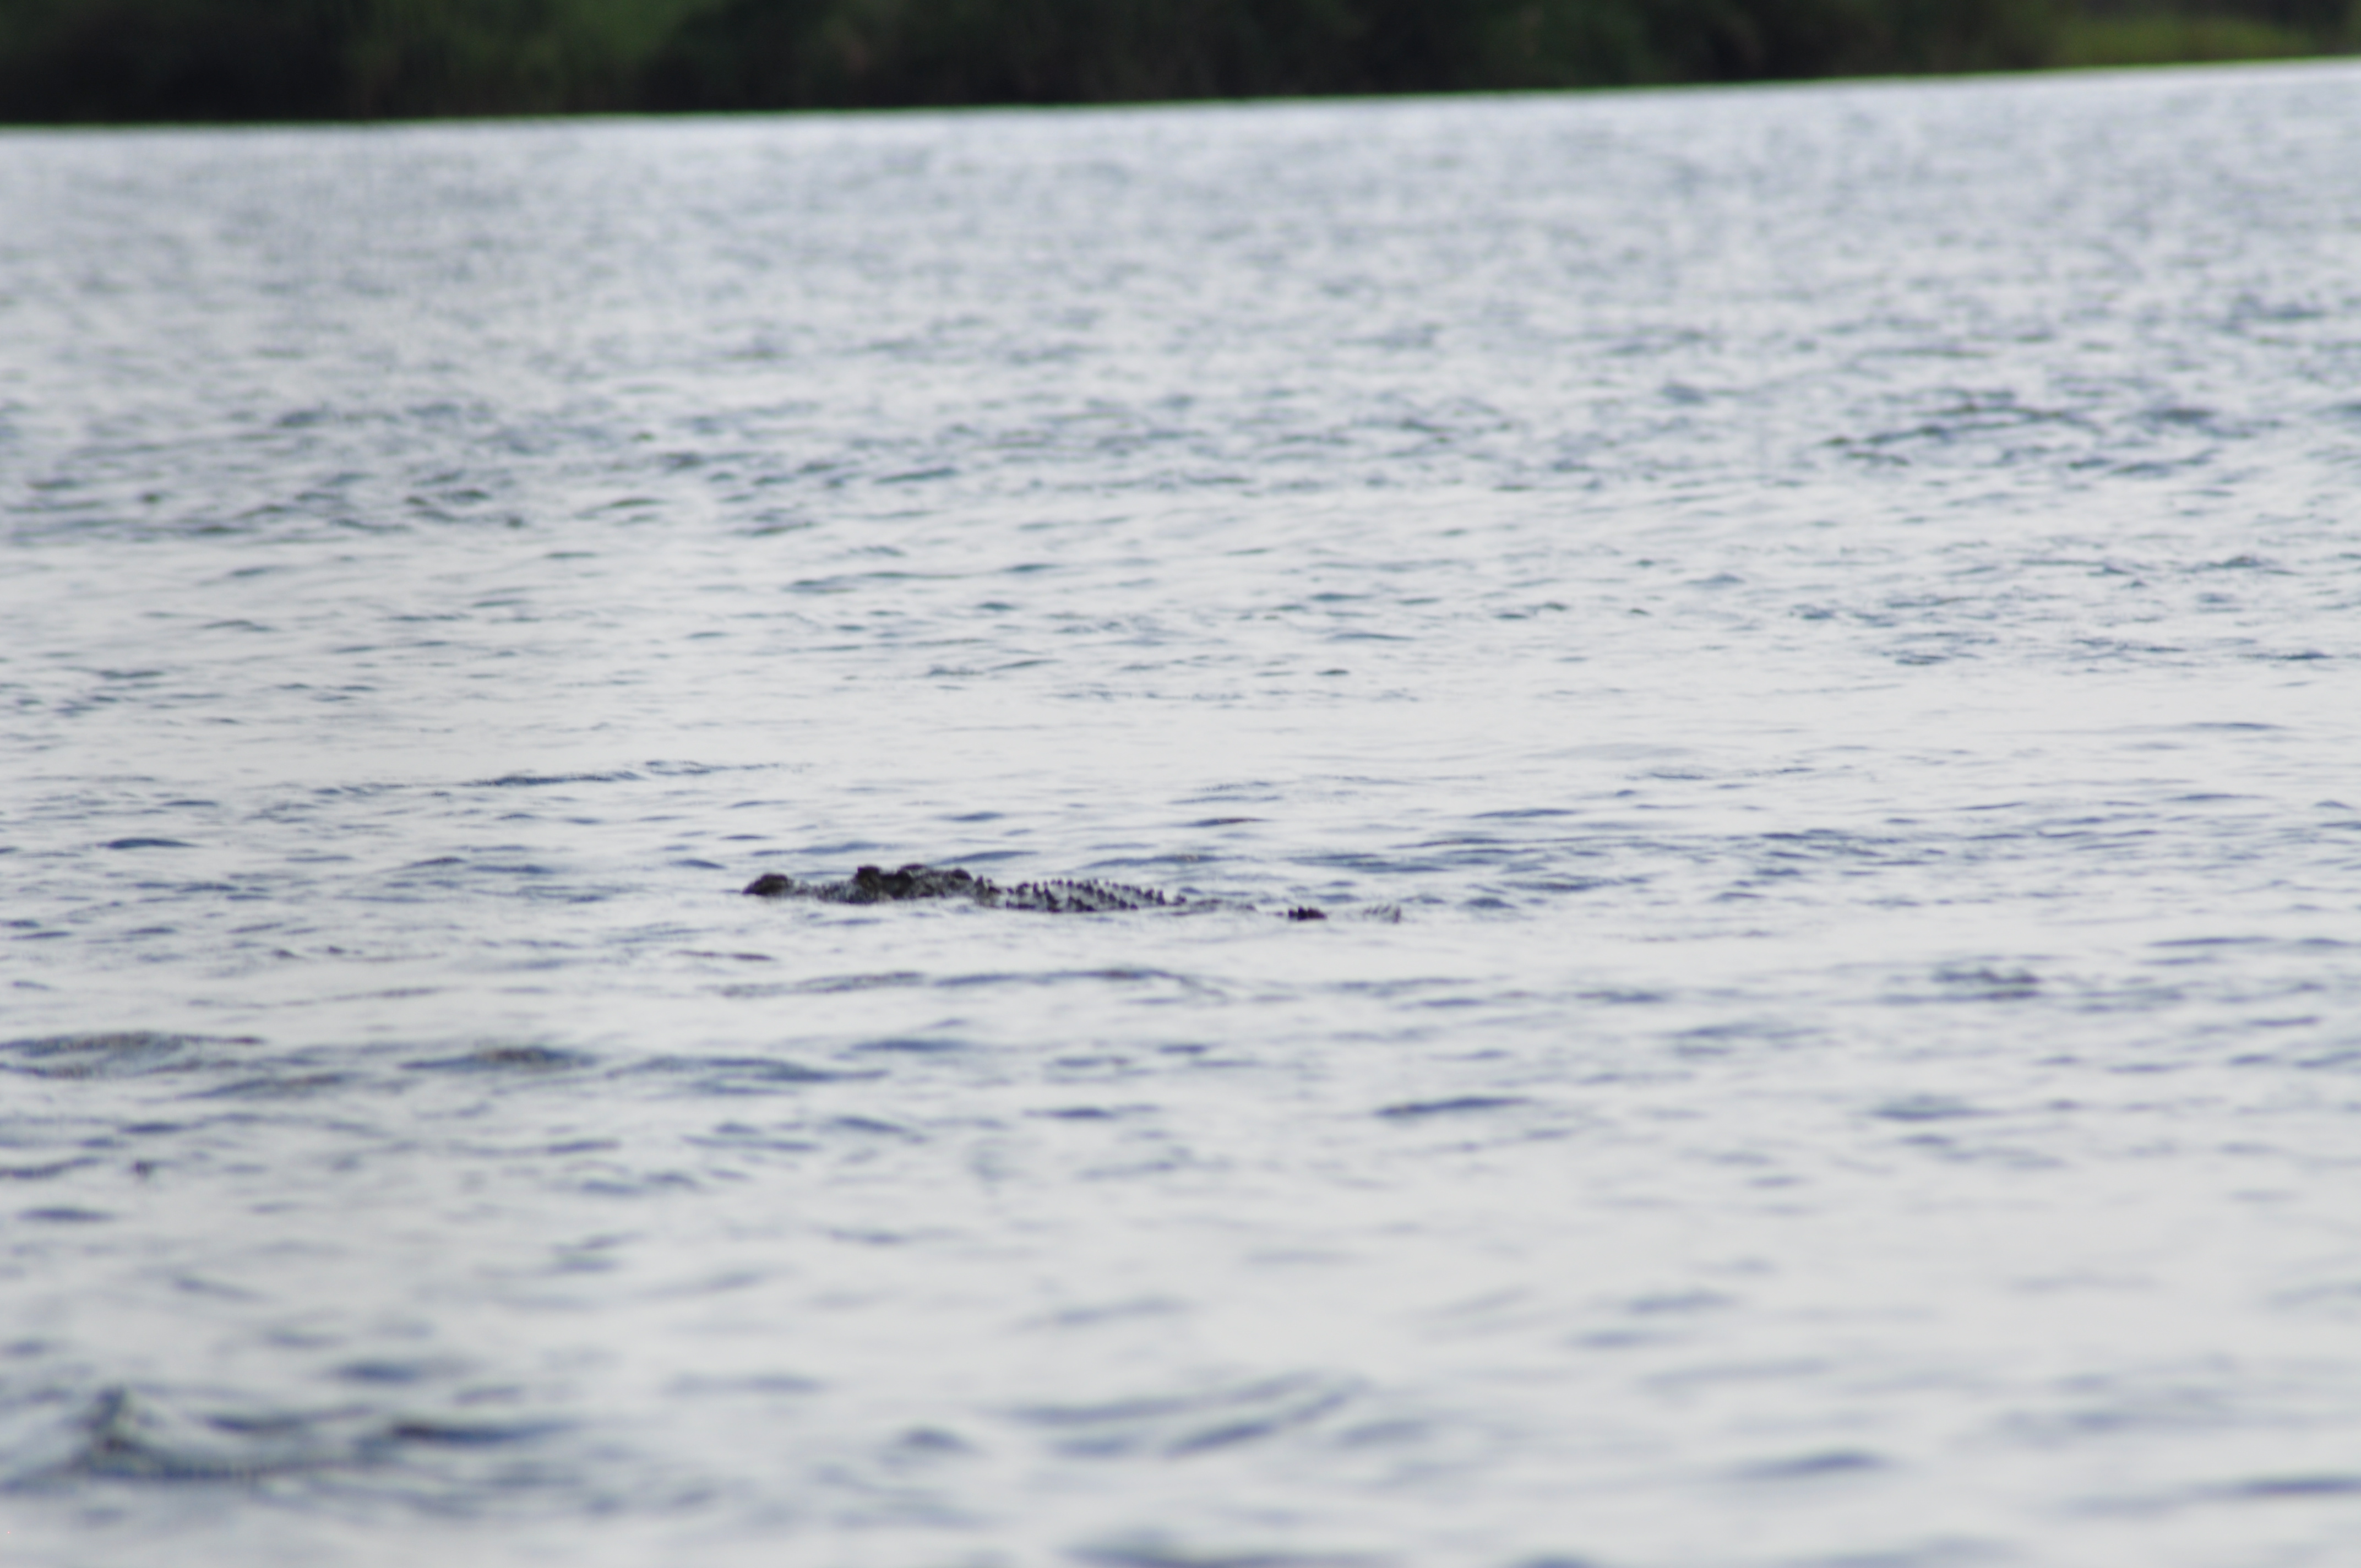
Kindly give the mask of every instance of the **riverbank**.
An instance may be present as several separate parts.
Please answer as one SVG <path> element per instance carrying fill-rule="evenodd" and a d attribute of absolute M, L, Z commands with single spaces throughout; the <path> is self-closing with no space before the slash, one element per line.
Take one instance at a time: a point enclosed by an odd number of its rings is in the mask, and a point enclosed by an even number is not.
<path fill-rule="evenodd" d="M 2361 48 L 2361 8 L 2349 0 L 2224 0 L 2202 10 L 2141 3 L 2076 6 L 2066 0 L 0 0 L 0 123 L 69 123 L 358 119 L 549 114 L 1104 103 L 1617 86 L 2273 59 L 2341 53 Z"/>

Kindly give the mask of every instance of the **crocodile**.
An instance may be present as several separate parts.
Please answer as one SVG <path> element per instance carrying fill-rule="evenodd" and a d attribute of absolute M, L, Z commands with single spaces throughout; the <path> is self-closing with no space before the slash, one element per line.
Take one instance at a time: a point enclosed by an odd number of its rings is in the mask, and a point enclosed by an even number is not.
<path fill-rule="evenodd" d="M 745 894 L 764 897 L 804 897 L 823 902 L 859 905 L 963 897 L 983 906 L 1051 913 L 1113 913 L 1160 908 L 1214 907 L 1213 901 L 1195 901 L 1152 889 L 1093 880 L 1046 879 L 1003 886 L 961 868 L 939 868 L 912 862 L 891 872 L 873 866 L 860 866 L 850 879 L 835 882 L 801 881 L 777 872 L 763 874 L 742 890 Z M 1325 920 L 1325 912 L 1311 906 L 1293 906 L 1284 914 L 1291 921 Z"/>

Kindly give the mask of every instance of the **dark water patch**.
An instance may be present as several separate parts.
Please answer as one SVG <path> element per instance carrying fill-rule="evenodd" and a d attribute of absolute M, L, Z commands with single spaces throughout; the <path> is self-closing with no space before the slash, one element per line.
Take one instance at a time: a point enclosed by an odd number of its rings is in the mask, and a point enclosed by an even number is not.
<path fill-rule="evenodd" d="M 407 1420 L 397 1421 L 384 1429 L 384 1440 L 390 1443 L 449 1448 L 481 1449 L 527 1443 L 566 1431 L 570 1423 L 549 1420 L 509 1422 Z"/>
<path fill-rule="evenodd" d="M 1671 1047 L 1677 1054 L 1689 1057 L 1719 1057 L 1731 1054 L 1742 1046 L 1793 1047 L 1817 1036 L 1820 1032 L 1806 1025 L 1768 1019 L 1752 1019 L 1697 1026 L 1681 1031 L 1672 1036 Z"/>
<path fill-rule="evenodd" d="M 646 773 L 661 777 L 698 777 L 729 773 L 774 771 L 783 764 L 773 762 L 730 763 L 713 764 L 684 760 L 649 760 L 641 765 Z M 619 778 L 632 776 L 627 773 L 611 775 Z"/>
<path fill-rule="evenodd" d="M 1387 999 L 1421 999 L 1438 989 L 1464 987 L 1467 982 L 1458 978 L 1413 978 L 1388 980 L 1350 980 L 1334 982 L 1332 989 L 1340 993 Z"/>
<path fill-rule="evenodd" d="M 935 989 L 959 991 L 995 987 L 1063 987 L 1071 982 L 1086 981 L 1137 986 L 1164 984 L 1194 993 L 1213 994 L 1217 988 L 1194 976 L 1141 966 L 1113 966 L 1104 968 L 1025 971 L 992 971 L 943 977 L 931 982 Z"/>
<path fill-rule="evenodd" d="M 1396 1557 L 1358 1552 L 1268 1546 L 1190 1544 L 1171 1536 L 1150 1534 L 1081 1545 L 1071 1549 L 1068 1554 L 1093 1568 L 1383 1568 L 1400 1560 Z"/>
<path fill-rule="evenodd" d="M 2040 995 L 2042 987 L 2038 976 L 2023 969 L 2001 969 L 1988 966 L 1964 967 L 1945 966 L 1936 970 L 1933 978 L 1937 990 L 1932 1000 L 1953 1002 L 2001 1002 L 2022 1001 Z"/>
<path fill-rule="evenodd" d="M 924 1140 L 924 1135 L 910 1127 L 878 1118 L 860 1115 L 831 1117 L 824 1124 L 826 1130 L 856 1134 L 865 1136 L 879 1136 L 916 1142 Z"/>
<path fill-rule="evenodd" d="M 724 1123 L 707 1133 L 687 1135 L 684 1141 L 696 1146 L 718 1149 L 773 1153 L 804 1154 L 816 1151 L 820 1146 L 799 1128 L 765 1129 L 737 1123 Z"/>
<path fill-rule="evenodd" d="M 1781 1568 L 1991 1568 L 2022 1559 L 2013 1547 L 1987 1539 L 1973 1537 L 1940 1537 L 1930 1541 L 1889 1548 L 1871 1548 L 1781 1559 Z"/>
<path fill-rule="evenodd" d="M 583 1194 L 603 1198 L 634 1199 L 703 1190 L 705 1184 L 688 1173 L 677 1171 L 654 1171 L 633 1174 L 596 1176 L 580 1181 L 576 1190 Z"/>
<path fill-rule="evenodd" d="M 1552 875 L 1515 879 L 1508 884 L 1519 893 L 1540 894 L 1587 893 L 1603 888 L 1635 885 L 1646 880 L 1624 877 L 1592 877 Z"/>
<path fill-rule="evenodd" d="M 126 1387 L 103 1389 L 74 1422 L 79 1436 L 64 1458 L 7 1482 L 7 1490 L 37 1492 L 87 1480 L 191 1484 L 247 1483 L 345 1462 L 352 1456 L 349 1449 L 318 1442 L 313 1430 L 333 1419 L 274 1413 L 195 1414 Z"/>
<path fill-rule="evenodd" d="M 639 781 L 644 776 L 637 772 L 625 770 L 607 773 L 583 773 L 547 774 L 512 773 L 493 778 L 467 781 L 462 787 L 478 788 L 533 788 L 575 784 L 596 784 Z"/>
<path fill-rule="evenodd" d="M 2207 1489 L 2210 1495 L 2224 1502 L 2264 1502 L 2318 1499 L 2361 1499 L 2361 1474 L 2331 1473 L 2259 1477 Z"/>
<path fill-rule="evenodd" d="M 937 1056 L 961 1053 L 972 1048 L 969 1042 L 961 1039 L 938 1036 L 892 1036 L 859 1043 L 848 1047 L 851 1053 L 921 1056 Z"/>
<path fill-rule="evenodd" d="M 686 1375 L 677 1377 L 667 1387 L 667 1393 L 686 1398 L 754 1397 L 759 1398 L 802 1397 L 822 1391 L 829 1386 L 820 1379 L 790 1373 L 749 1373 L 741 1375 Z"/>
<path fill-rule="evenodd" d="M 1874 1454 L 1854 1450 L 1837 1450 L 1805 1454 L 1742 1465 L 1733 1473 L 1736 1479 L 1750 1482 L 1787 1482 L 1868 1473 L 1886 1469 L 1888 1462 Z"/>
<path fill-rule="evenodd" d="M 1301 1374 L 1185 1393 L 1120 1399 L 1099 1404 L 1030 1406 L 1011 1412 L 1021 1421 L 1049 1432 L 1057 1451 L 1072 1456 L 1180 1458 L 1257 1442 L 1311 1425 L 1347 1404 L 1358 1392 L 1354 1383 L 1321 1375 Z"/>
<path fill-rule="evenodd" d="M 1293 864 L 1318 869 L 1322 872 L 1355 872 L 1365 876 L 1398 876 L 1408 872 L 1430 872 L 1440 864 L 1433 860 L 1407 860 L 1400 855 L 1357 850 L 1316 850 L 1309 855 L 1295 855 Z M 1487 833 L 1470 841 L 1491 846 L 1502 842 Z M 1532 855 L 1531 845 L 1517 845 L 1525 855 Z"/>
<path fill-rule="evenodd" d="M 2008 1417 L 2004 1423 L 2015 1434 L 2040 1447 L 2060 1446 L 2122 1434 L 2167 1433 L 2219 1434 L 2235 1430 L 2243 1421 L 2236 1399 L 2221 1387 L 2194 1381 L 2148 1384 L 2092 1374 L 2068 1379 L 2060 1387 L 2061 1407 Z"/>
<path fill-rule="evenodd" d="M 524 1073 L 544 1074 L 595 1066 L 598 1058 L 586 1053 L 555 1047 L 533 1046 L 487 1047 L 457 1056 L 416 1060 L 401 1063 L 405 1070 L 478 1074 Z"/>
<path fill-rule="evenodd" d="M 375 782 L 313 786 L 305 793 L 318 800 L 372 800 L 381 796 L 402 794 L 421 787 L 412 784 Z M 272 807 L 261 814 L 266 817 L 275 817 L 303 809 L 299 806 Z"/>
<path fill-rule="evenodd" d="M 411 1359 L 370 1358 L 340 1364 L 330 1371 L 337 1380 L 370 1387 L 409 1387 L 460 1376 L 466 1369 L 463 1364 L 453 1359 L 430 1357 Z"/>
<path fill-rule="evenodd" d="M 930 1465 L 978 1453 L 978 1446 L 955 1432 L 938 1427 L 915 1427 L 897 1433 L 884 1446 L 883 1458 L 891 1468 L 905 1469 L 914 1465 Z"/>
<path fill-rule="evenodd" d="M 829 1239 L 850 1245 L 880 1249 L 903 1247 L 930 1237 L 926 1233 L 912 1231 L 892 1231 L 873 1227 L 829 1227 L 826 1234 Z"/>
<path fill-rule="evenodd" d="M 928 977 L 918 971 L 887 971 L 883 973 L 827 977 L 798 982 L 779 988 L 783 992 L 825 994 L 886 989 L 899 989 L 926 984 Z"/>
<path fill-rule="evenodd" d="M 656 1076 L 679 1080 L 686 1092 L 731 1095 L 788 1092 L 809 1085 L 881 1077 L 881 1071 L 851 1071 L 819 1069 L 788 1059 L 759 1057 L 663 1057 L 623 1069 L 613 1076 L 620 1078 Z"/>
<path fill-rule="evenodd" d="M 1085 1329 L 1107 1323 L 1122 1323 L 1142 1319 L 1180 1318 L 1190 1310 L 1186 1302 L 1169 1297 L 1148 1295 L 1060 1310 L 1036 1321 L 1027 1327 L 1037 1330 L 1059 1330 Z"/>
<path fill-rule="evenodd" d="M 1899 839 L 1870 836 L 1827 828 L 1765 832 L 1759 840 L 1776 857 L 1799 858 L 1822 855 L 1887 861 L 1893 860 L 1897 850 L 1905 854 L 1904 863 L 1916 863 L 1922 857 L 1917 846 Z"/>
<path fill-rule="evenodd" d="M 308 1072 L 293 1072 L 252 1078 L 194 1093 L 190 1098 L 236 1100 L 298 1100 L 348 1087 L 364 1080 L 357 1074 L 342 1071 L 324 1070 Z"/>
<path fill-rule="evenodd" d="M 0 1166 L 0 1181 L 33 1182 L 51 1179 L 73 1170 L 97 1162 L 93 1157 L 84 1156 L 38 1165 L 13 1167 Z"/>
<path fill-rule="evenodd" d="M 1441 1100 L 1403 1102 L 1384 1107 L 1374 1113 L 1380 1118 L 1405 1121 L 1507 1109 L 1532 1103 L 1526 1097 L 1471 1095 Z"/>
<path fill-rule="evenodd" d="M 0 1043 L 0 1068 L 38 1077 L 66 1080 L 126 1078 L 215 1065 L 197 1054 L 205 1047 L 257 1046 L 262 1042 L 251 1037 L 214 1037 L 140 1031 L 50 1036 Z"/>
<path fill-rule="evenodd" d="M 2168 1491 L 2114 1496 L 2093 1500 L 2084 1505 L 2088 1512 L 2103 1515 L 2161 1515 L 2195 1508 L 2247 1508 L 2324 1503 L 2342 1510 L 2361 1505 L 2361 1475 L 2341 1471 L 2258 1476 L 2224 1483 L 2200 1484 Z"/>
<path fill-rule="evenodd" d="M 1398 1416 L 1352 1423 L 1339 1428 L 1333 1440 L 1336 1448 L 1343 1451 L 1408 1449 L 1429 1443 L 1444 1433 L 1442 1422 Z"/>
<path fill-rule="evenodd" d="M 51 1206 L 18 1211 L 18 1218 L 27 1222 L 71 1224 L 105 1223 L 116 1217 L 110 1212 L 71 1206 Z"/>
<path fill-rule="evenodd" d="M 132 850 L 156 849 L 186 849 L 196 847 L 184 841 L 162 838 L 143 838 L 134 837 L 107 841 L 101 847 L 115 850 Z"/>
<path fill-rule="evenodd" d="M 1727 1310 L 1739 1304 L 1738 1299 L 1723 1292 L 1708 1289 L 1690 1289 L 1654 1293 L 1635 1297 L 1621 1304 L 1621 1310 L 1630 1315 L 1645 1318 L 1680 1316 Z"/>

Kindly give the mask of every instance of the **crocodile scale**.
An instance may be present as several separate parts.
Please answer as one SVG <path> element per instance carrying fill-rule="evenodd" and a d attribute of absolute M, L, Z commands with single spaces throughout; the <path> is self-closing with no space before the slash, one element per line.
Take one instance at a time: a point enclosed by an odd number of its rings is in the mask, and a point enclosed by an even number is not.
<path fill-rule="evenodd" d="M 809 883 L 774 872 L 762 875 L 741 891 L 748 894 L 765 897 L 804 897 L 824 902 L 860 905 L 963 897 L 984 906 L 1050 913 L 1108 913 L 1184 906 L 1191 901 L 1151 889 L 1093 880 L 1047 879 L 1004 886 L 960 868 L 938 868 L 913 862 L 889 872 L 875 866 L 861 866 L 849 880 Z M 1300 921 L 1326 919 L 1324 912 L 1308 905 L 1288 909 L 1286 918 Z"/>

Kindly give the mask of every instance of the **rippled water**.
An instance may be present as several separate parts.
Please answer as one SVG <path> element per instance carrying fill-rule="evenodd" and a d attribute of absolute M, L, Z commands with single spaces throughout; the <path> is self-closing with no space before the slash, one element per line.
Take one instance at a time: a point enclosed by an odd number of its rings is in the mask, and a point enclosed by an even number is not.
<path fill-rule="evenodd" d="M 2361 70 L 2337 66 L 1764 91 L 1022 114 L 0 137 L 0 1542 L 10 1563 L 765 1563 L 1156 1568 L 2350 1563 L 2361 1526 Z M 1194 895 L 1193 907 L 1104 916 L 741 898 L 748 880 L 919 860 L 998 877 L 1095 875 Z"/>

